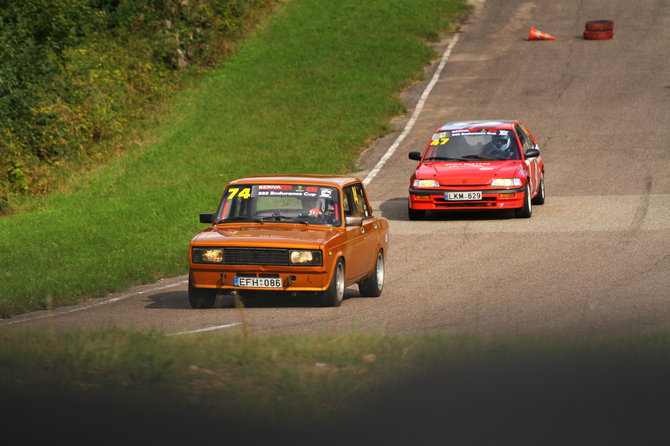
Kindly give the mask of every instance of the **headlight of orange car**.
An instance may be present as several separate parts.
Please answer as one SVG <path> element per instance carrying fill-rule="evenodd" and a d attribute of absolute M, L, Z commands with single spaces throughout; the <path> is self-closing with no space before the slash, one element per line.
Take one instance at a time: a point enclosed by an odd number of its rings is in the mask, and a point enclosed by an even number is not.
<path fill-rule="evenodd" d="M 496 178 L 491 181 L 491 186 L 496 187 L 510 187 L 521 186 L 522 182 L 520 178 Z"/>
<path fill-rule="evenodd" d="M 317 250 L 289 250 L 289 258 L 290 264 L 294 265 L 317 266 L 322 265 L 322 260 L 321 251 Z"/>
<path fill-rule="evenodd" d="M 192 247 L 192 255 L 193 263 L 214 264 L 222 264 L 224 261 L 224 248 L 220 247 Z"/>

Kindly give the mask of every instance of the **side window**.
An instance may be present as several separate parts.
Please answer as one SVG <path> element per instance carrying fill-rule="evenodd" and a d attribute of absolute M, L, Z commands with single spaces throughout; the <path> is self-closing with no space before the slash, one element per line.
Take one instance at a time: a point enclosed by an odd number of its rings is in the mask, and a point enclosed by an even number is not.
<path fill-rule="evenodd" d="M 531 139 L 519 125 L 515 125 L 515 129 L 520 140 L 522 145 L 522 152 L 524 153 L 529 149 L 533 147 L 533 144 Z"/>
<path fill-rule="evenodd" d="M 365 194 L 363 188 L 361 184 L 357 184 L 354 186 L 354 190 L 359 198 L 360 203 L 362 206 L 362 214 L 364 218 L 368 218 L 372 216 L 372 212 L 369 208 Z"/>
<path fill-rule="evenodd" d="M 345 197 L 344 206 L 344 212 L 345 216 L 351 216 L 369 218 L 372 214 L 370 210 L 361 184 L 357 184 L 345 187 L 344 192 Z"/>

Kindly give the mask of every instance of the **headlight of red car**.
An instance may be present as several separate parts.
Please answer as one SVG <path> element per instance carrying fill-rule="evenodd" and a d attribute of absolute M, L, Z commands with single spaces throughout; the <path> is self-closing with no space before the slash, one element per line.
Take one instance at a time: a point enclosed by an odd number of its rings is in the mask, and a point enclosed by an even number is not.
<path fill-rule="evenodd" d="M 429 180 L 425 179 L 415 179 L 413 182 L 412 186 L 416 188 L 436 188 L 440 186 L 439 182 L 438 181 L 433 179 Z"/>
<path fill-rule="evenodd" d="M 496 178 L 491 181 L 491 186 L 494 187 L 517 187 L 522 185 L 522 180 L 519 178 Z"/>

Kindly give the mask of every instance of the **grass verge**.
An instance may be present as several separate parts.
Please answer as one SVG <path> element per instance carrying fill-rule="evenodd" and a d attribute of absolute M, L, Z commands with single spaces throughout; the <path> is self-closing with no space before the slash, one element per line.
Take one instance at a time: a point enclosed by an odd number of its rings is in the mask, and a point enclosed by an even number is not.
<path fill-rule="evenodd" d="M 0 317 L 72 303 L 187 271 L 187 244 L 199 228 L 197 213 L 214 209 L 225 182 L 239 176 L 276 172 L 342 173 L 354 170 L 354 159 L 371 141 L 389 131 L 389 119 L 405 111 L 397 93 L 419 76 L 435 54 L 424 42 L 451 28 L 468 7 L 460 0 L 377 0 L 361 1 L 295 0 L 287 3 L 262 31 L 242 44 L 240 51 L 225 64 L 175 100 L 169 116 L 159 117 L 160 124 L 144 139 L 151 141 L 105 167 L 74 181 L 70 193 L 55 193 L 40 201 L 34 210 L 0 219 Z"/>

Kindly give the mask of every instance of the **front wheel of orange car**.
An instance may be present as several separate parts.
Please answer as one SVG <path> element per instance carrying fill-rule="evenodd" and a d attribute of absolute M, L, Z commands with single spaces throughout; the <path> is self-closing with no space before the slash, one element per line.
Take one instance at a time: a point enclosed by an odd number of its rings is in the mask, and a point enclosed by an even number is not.
<path fill-rule="evenodd" d="M 212 290 L 193 287 L 189 278 L 188 293 L 190 305 L 194 308 L 199 309 L 212 308 L 214 305 L 216 297 L 216 292 Z"/>
<path fill-rule="evenodd" d="M 385 273 L 384 268 L 384 256 L 381 250 L 378 253 L 374 270 L 371 276 L 358 284 L 361 296 L 368 297 L 379 297 L 383 291 Z"/>
<path fill-rule="evenodd" d="M 524 202 L 522 207 L 516 210 L 516 217 L 523 218 L 530 218 L 532 215 L 532 201 L 530 193 L 530 186 L 527 184 L 524 191 Z"/>
<path fill-rule="evenodd" d="M 344 262 L 340 257 L 336 264 L 334 272 L 328 289 L 321 294 L 321 304 L 325 307 L 339 307 L 342 302 L 344 294 Z"/>

